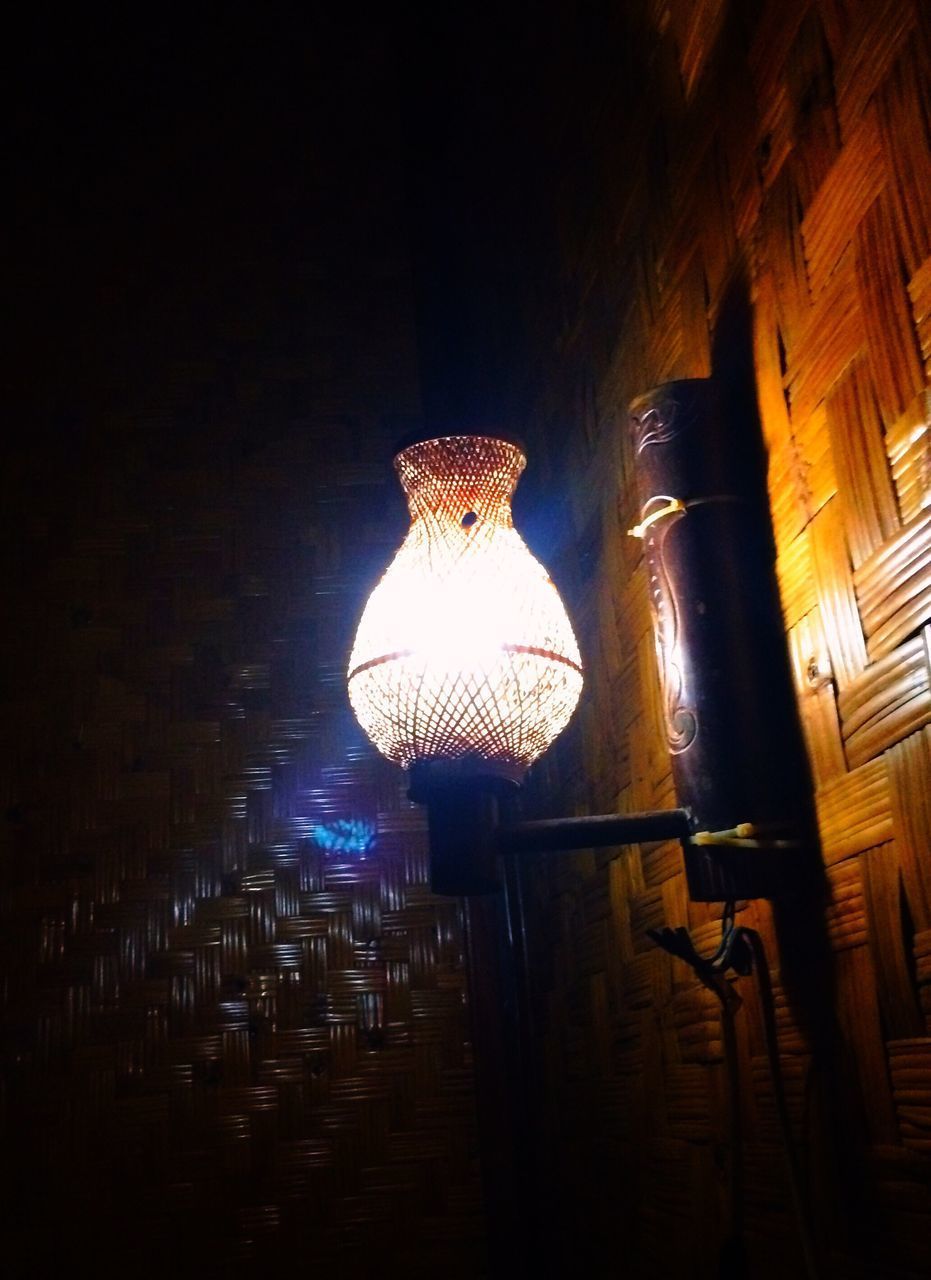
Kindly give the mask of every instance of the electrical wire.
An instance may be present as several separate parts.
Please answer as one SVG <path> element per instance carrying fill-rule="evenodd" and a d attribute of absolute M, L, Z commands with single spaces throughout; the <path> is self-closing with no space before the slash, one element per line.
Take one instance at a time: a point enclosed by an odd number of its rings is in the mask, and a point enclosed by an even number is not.
<path fill-rule="evenodd" d="M 809 1210 L 803 1187 L 801 1168 L 792 1132 L 779 1053 L 772 982 L 768 961 L 761 937 L 755 930 L 745 928 L 741 931 L 753 954 L 753 968 L 760 1000 L 767 1059 L 773 1086 L 774 1096 L 791 1198 L 808 1280 L 820 1280 Z"/>
<path fill-rule="evenodd" d="M 762 1016 L 766 1056 L 773 1087 L 775 1104 L 791 1199 L 807 1280 L 821 1280 L 807 1200 L 804 1194 L 801 1167 L 792 1132 L 779 1051 L 772 981 L 767 956 L 759 933 L 735 923 L 736 904 L 729 900 L 723 907 L 721 940 L 713 955 L 704 958 L 697 953 L 686 928 L 651 930 L 647 933 L 658 945 L 690 966 L 704 984 L 717 995 L 722 1007 L 722 1031 L 729 1082 L 729 1119 L 732 1153 L 729 1181 L 731 1194 L 731 1233 L 722 1252 L 721 1279 L 747 1274 L 743 1242 L 742 1184 L 739 1150 L 742 1140 L 739 1094 L 739 1074 L 734 1018 L 741 1001 L 725 975 L 731 970 L 744 976 L 755 975 Z"/>

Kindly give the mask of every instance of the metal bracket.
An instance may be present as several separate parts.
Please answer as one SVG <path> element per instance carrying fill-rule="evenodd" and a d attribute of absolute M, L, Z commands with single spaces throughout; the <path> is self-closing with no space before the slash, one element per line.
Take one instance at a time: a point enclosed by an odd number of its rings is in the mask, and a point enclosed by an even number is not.
<path fill-rule="evenodd" d="M 687 808 L 535 820 L 510 820 L 516 809 L 517 782 L 501 773 L 435 767 L 412 770 L 411 798 L 427 806 L 430 838 L 431 882 L 435 892 L 457 896 L 477 895 L 497 891 L 502 885 L 498 857 L 678 840 L 682 843 L 689 894 L 696 901 L 732 901 L 738 898 L 776 896 L 786 857 L 798 846 L 796 841 L 779 838 L 782 829 L 743 823 L 727 830 L 694 832 L 695 818 Z"/>

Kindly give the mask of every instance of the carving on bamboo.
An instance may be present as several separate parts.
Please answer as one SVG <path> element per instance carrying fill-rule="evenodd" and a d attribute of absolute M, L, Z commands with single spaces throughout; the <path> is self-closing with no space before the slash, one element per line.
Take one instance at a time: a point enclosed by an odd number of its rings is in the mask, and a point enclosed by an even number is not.
<path fill-rule="evenodd" d="M 666 444 L 680 434 L 688 424 L 688 420 L 683 411 L 683 406 L 670 396 L 651 404 L 641 411 L 631 414 L 634 427 L 634 440 L 636 452 L 640 455 L 647 446 Z"/>
<path fill-rule="evenodd" d="M 698 721 L 695 709 L 687 704 L 680 649 L 680 611 L 675 591 L 666 566 L 664 545 L 667 533 L 673 523 L 684 516 L 684 512 L 672 511 L 650 526 L 645 538 L 645 548 L 649 579 L 650 604 L 661 684 L 663 710 L 668 746 L 671 754 L 681 754 L 693 743 L 698 731 Z M 646 519 L 653 504 L 669 504 L 667 496 L 656 496 L 643 506 L 641 520 Z"/>

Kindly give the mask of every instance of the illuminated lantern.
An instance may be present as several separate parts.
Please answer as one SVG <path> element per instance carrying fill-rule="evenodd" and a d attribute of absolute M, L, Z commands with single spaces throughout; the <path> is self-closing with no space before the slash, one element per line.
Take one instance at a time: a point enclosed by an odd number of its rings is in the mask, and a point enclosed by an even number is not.
<path fill-rule="evenodd" d="M 568 723 L 582 688 L 582 668 L 576 639 L 555 586 L 513 526 L 510 500 L 527 459 L 515 444 L 495 437 L 458 435 L 425 440 L 403 448 L 394 461 L 408 501 L 412 524 L 400 549 L 369 598 L 359 624 L 349 664 L 349 699 L 364 730 L 384 756 L 408 768 L 432 762 L 475 769 L 517 781 Z"/>

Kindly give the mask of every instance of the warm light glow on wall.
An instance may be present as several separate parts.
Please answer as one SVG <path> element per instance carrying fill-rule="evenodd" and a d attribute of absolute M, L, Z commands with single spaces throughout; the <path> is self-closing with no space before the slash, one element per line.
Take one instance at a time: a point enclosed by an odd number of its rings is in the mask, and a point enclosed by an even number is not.
<path fill-rule="evenodd" d="M 362 727 L 383 754 L 406 767 L 418 761 L 480 759 L 517 776 L 543 752 L 569 721 L 582 689 L 582 668 L 576 639 L 554 584 L 513 527 L 509 502 L 527 460 L 516 445 L 491 437 L 453 436 L 416 443 L 400 452 L 395 464 L 408 500 L 412 523 L 400 550 L 370 597 L 360 622 L 349 664 L 349 698 Z"/>

